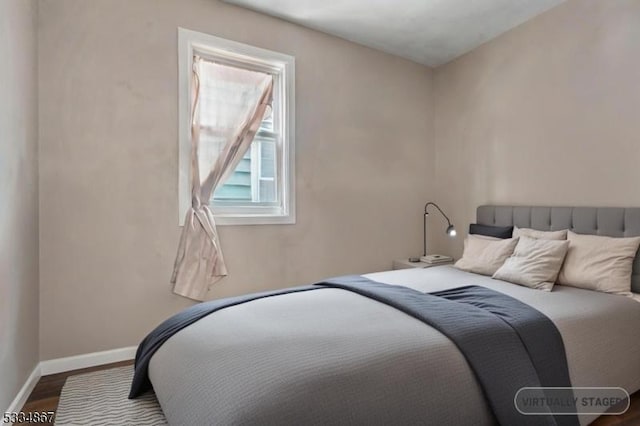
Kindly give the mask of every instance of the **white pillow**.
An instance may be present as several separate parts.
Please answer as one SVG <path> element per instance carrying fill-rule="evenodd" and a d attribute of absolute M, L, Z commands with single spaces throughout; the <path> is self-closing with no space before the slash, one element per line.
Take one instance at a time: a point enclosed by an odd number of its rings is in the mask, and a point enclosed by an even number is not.
<path fill-rule="evenodd" d="M 543 231 L 527 228 L 519 228 L 514 225 L 513 234 L 514 238 L 523 236 L 536 239 L 555 240 L 567 240 L 567 230 L 551 231 Z"/>
<path fill-rule="evenodd" d="M 564 261 L 569 245 L 569 241 L 561 241 L 531 238 L 523 236 L 520 237 L 514 252 L 496 272 L 493 278 L 545 291 L 551 291 Z"/>
<path fill-rule="evenodd" d="M 469 235 L 465 240 L 464 245 L 464 249 L 462 258 L 456 262 L 454 266 L 462 270 L 490 276 L 494 274 L 498 269 L 513 252 L 518 240 L 517 238 L 503 239 L 494 240 L 474 235 Z"/>
<path fill-rule="evenodd" d="M 563 266 L 558 277 L 558 284 L 572 286 L 592 290 L 631 296 L 631 280 L 632 266 L 640 241 L 640 237 L 626 238 L 619 238 L 578 234 L 568 231 L 569 249 Z"/>
<path fill-rule="evenodd" d="M 497 241 L 503 240 L 503 238 L 488 236 L 480 234 L 468 234 L 474 236 L 474 238 L 482 239 L 486 240 Z"/>

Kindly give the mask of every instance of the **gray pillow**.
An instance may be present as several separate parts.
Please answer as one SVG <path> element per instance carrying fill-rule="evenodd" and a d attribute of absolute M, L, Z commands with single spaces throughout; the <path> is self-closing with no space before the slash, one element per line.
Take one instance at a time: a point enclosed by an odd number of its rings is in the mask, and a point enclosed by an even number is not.
<path fill-rule="evenodd" d="M 513 226 L 496 226 L 476 224 L 469 224 L 469 234 L 474 234 L 486 236 L 503 239 L 512 238 Z"/>

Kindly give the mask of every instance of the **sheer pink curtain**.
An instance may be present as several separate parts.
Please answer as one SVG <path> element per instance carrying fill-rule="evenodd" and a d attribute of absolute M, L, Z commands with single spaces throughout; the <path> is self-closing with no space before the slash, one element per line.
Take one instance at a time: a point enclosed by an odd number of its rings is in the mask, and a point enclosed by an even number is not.
<path fill-rule="evenodd" d="M 226 268 L 212 212 L 208 205 L 214 190 L 231 175 L 251 144 L 265 115 L 270 109 L 272 100 L 273 80 L 271 75 L 219 64 L 194 57 L 191 88 L 192 92 L 191 123 L 191 166 L 192 206 L 187 212 L 176 259 L 172 279 L 174 293 L 196 300 L 203 300 L 212 284 L 228 274 Z"/>

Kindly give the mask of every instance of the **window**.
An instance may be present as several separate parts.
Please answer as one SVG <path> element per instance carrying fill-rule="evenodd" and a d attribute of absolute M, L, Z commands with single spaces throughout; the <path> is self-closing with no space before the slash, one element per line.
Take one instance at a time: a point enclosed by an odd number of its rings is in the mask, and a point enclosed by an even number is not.
<path fill-rule="evenodd" d="M 228 179 L 216 188 L 209 202 L 218 225 L 281 224 L 295 223 L 294 158 L 294 57 L 179 28 L 179 160 L 180 164 L 179 183 L 179 218 L 181 225 L 191 201 L 190 163 L 191 159 L 190 121 L 189 110 L 191 101 L 190 82 L 194 54 L 217 65 L 270 74 L 274 79 L 272 112 L 265 117 L 249 149 Z M 210 79 L 201 78 L 200 92 L 201 110 L 206 111 L 206 99 L 224 95 L 224 91 L 229 90 L 229 84 L 218 84 Z M 215 136 L 201 130 L 200 143 L 201 147 L 215 144 Z M 215 161 L 215 151 L 206 156 L 206 161 Z M 201 115 L 201 129 L 206 125 L 205 111 Z"/>

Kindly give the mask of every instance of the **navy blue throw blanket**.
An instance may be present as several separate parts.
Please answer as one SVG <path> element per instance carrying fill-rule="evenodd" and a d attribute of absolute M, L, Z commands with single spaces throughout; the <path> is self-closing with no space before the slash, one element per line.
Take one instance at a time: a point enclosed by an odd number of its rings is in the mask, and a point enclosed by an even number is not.
<path fill-rule="evenodd" d="M 314 285 L 248 295 L 202 303 L 189 308 L 166 320 L 146 337 L 139 346 L 136 356 L 134 377 L 129 397 L 135 398 L 151 388 L 147 372 L 150 359 L 162 344 L 174 334 L 200 319 L 221 309 L 258 299 L 296 292 L 335 288 L 347 290 L 388 305 L 413 317 L 436 329 L 452 340 L 465 357 L 479 382 L 495 417 L 501 425 L 542 425 L 575 426 L 579 424 L 575 415 L 554 416 L 548 415 L 527 416 L 518 412 L 514 404 L 514 395 L 521 387 L 571 387 L 563 341 L 558 331 L 549 318 L 528 305 L 504 294 L 480 286 L 468 286 L 432 293 L 423 293 L 406 287 L 383 284 L 360 276 L 347 276 L 328 280 Z"/>
<path fill-rule="evenodd" d="M 551 320 L 539 311 L 520 301 L 502 293 L 480 286 L 468 286 L 430 293 L 423 293 L 412 289 L 375 282 L 359 276 L 349 276 L 329 280 L 315 285 L 348 290 L 391 306 L 433 327 L 452 340 L 470 365 L 482 388 L 493 413 L 501 425 L 543 425 L 576 426 L 580 423 L 575 415 L 539 416 L 525 416 L 518 412 L 514 404 L 514 398 L 518 390 L 524 387 L 570 387 L 571 384 L 563 341 L 559 332 Z M 573 393 L 567 389 L 564 400 L 572 400 Z"/>

